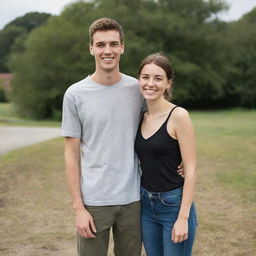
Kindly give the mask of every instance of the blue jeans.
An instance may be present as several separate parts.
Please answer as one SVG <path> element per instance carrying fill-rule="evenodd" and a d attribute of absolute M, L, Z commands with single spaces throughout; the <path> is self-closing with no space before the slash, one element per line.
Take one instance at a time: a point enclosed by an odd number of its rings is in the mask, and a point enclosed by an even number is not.
<path fill-rule="evenodd" d="M 142 238 L 145 249 L 148 256 L 191 256 L 197 226 L 196 211 L 194 203 L 192 204 L 188 221 L 188 239 L 180 243 L 174 243 L 171 239 L 173 225 L 174 225 L 177 219 L 181 203 L 183 187 L 167 192 L 148 192 L 142 186 L 141 191 L 141 216 Z"/>

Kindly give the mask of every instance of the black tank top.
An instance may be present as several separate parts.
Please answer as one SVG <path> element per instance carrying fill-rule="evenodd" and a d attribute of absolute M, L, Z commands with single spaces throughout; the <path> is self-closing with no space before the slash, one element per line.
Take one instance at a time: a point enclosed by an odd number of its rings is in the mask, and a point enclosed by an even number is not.
<path fill-rule="evenodd" d="M 142 117 L 138 129 L 135 141 L 135 150 L 139 158 L 142 172 L 142 177 L 141 182 L 143 187 L 147 190 L 153 192 L 166 192 L 182 186 L 183 186 L 184 180 L 177 172 L 177 167 L 181 162 L 181 155 L 179 146 L 178 141 L 170 136 L 167 130 L 167 123 L 173 111 L 177 106 L 175 106 L 170 112 L 164 123 L 161 126 L 154 134 L 147 139 L 143 138 L 141 131 L 141 127 L 144 114 Z"/>

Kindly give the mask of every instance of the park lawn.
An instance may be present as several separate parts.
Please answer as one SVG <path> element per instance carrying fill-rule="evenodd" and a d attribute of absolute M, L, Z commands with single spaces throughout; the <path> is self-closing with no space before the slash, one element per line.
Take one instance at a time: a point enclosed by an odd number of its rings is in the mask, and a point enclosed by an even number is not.
<path fill-rule="evenodd" d="M 206 159 L 217 167 L 218 165 L 219 168 L 215 170 L 218 181 L 234 188 L 239 188 L 246 192 L 247 191 L 255 190 L 256 186 L 256 159 L 255 155 L 256 151 L 256 111 L 247 111 L 238 109 L 238 110 L 219 111 L 211 112 L 193 112 L 192 115 L 193 122 L 196 130 L 198 146 L 199 158 L 202 158 L 202 162 Z"/>
<path fill-rule="evenodd" d="M 60 122 L 59 121 L 49 120 L 37 120 L 20 118 L 15 111 L 15 110 L 12 103 L 0 103 L 0 125 L 22 126 L 41 126 L 54 127 L 58 127 L 60 126 Z"/>
<path fill-rule="evenodd" d="M 255 167 L 256 139 L 255 135 L 256 127 L 256 111 L 230 110 L 229 111 L 197 112 L 192 112 L 191 116 L 195 127 L 197 138 L 198 170 L 198 181 L 195 199 L 198 212 L 198 232 L 193 255 L 202 256 L 247 256 L 255 255 L 256 247 L 255 189 L 256 185 Z M 70 198 L 66 184 L 63 160 L 63 140 L 60 138 L 14 151 L 0 157 L 0 221 L 1 225 L 0 234 L 0 254 L 11 256 L 18 255 L 41 255 L 66 256 L 75 254 L 75 230 Z"/>
<path fill-rule="evenodd" d="M 195 255 L 202 255 L 213 256 L 217 255 L 244 256 L 255 255 L 256 247 L 256 229 L 255 231 L 256 221 L 255 215 L 256 207 L 255 201 L 256 195 L 256 133 L 256 111 L 239 110 L 235 110 L 204 112 L 192 112 L 192 119 L 195 126 L 197 138 L 198 168 L 198 181 L 196 197 L 199 219 L 199 225 L 197 241 L 195 248 Z"/>

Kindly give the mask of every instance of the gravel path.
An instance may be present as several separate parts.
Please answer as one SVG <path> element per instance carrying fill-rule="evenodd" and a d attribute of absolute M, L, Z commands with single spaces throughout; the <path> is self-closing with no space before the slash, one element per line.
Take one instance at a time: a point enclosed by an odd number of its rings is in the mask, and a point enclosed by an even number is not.
<path fill-rule="evenodd" d="M 0 126 L 0 155 L 8 152 L 17 148 L 18 148 L 30 145 L 41 142 L 60 136 L 60 128 L 40 127 L 24 127 L 18 126 L 20 127 L 10 126 Z"/>

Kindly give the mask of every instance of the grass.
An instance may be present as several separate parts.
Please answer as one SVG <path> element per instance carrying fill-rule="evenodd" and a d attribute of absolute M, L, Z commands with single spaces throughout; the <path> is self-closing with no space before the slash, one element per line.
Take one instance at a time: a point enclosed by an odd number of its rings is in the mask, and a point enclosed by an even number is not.
<path fill-rule="evenodd" d="M 0 103 L 0 125 L 4 125 L 21 126 L 41 126 L 54 127 L 58 127 L 60 126 L 60 122 L 59 121 L 47 120 L 37 120 L 20 118 L 17 114 L 12 103 Z"/>
<path fill-rule="evenodd" d="M 193 255 L 200 256 L 254 256 L 256 250 L 255 187 L 256 128 L 256 111 L 230 110 L 232 111 L 192 112 L 191 116 L 196 129 L 198 158 L 198 178 L 197 191 L 195 199 L 197 207 L 199 223 L 197 236 Z M 11 256 L 18 255 L 42 255 L 62 256 L 75 255 L 75 230 L 70 198 L 66 185 L 63 161 L 63 142 L 61 138 L 14 151 L 0 157 L 0 221 L 1 225 L 0 234 L 0 254 Z"/>
<path fill-rule="evenodd" d="M 0 256 L 2 251 L 4 255 L 65 255 L 60 252 L 64 248 L 66 255 L 74 255 L 74 244 L 75 230 L 73 226 L 73 219 L 68 192 L 66 186 L 63 162 L 63 157 L 62 138 L 57 139 L 31 146 L 20 150 L 16 150 L 0 157 L 0 206 L 0 221 L 1 223 L 0 236 L 1 243 L 0 248 Z"/>
<path fill-rule="evenodd" d="M 198 182 L 196 200 L 198 208 L 199 220 L 199 225 L 197 241 L 195 248 L 195 255 L 200 255 L 215 256 L 219 255 L 242 256 L 256 255 L 256 232 L 254 227 L 256 226 L 255 212 L 256 184 L 256 138 L 255 134 L 256 130 L 256 111 L 247 111 L 237 110 L 202 112 L 192 112 L 192 119 L 195 126 L 197 137 L 198 165 Z"/>
<path fill-rule="evenodd" d="M 256 186 L 256 161 L 255 152 L 256 138 L 255 134 L 256 130 L 256 111 L 234 110 L 229 111 L 201 112 L 193 112 L 192 117 L 196 129 L 198 144 L 198 149 L 203 156 L 208 158 L 208 161 L 217 166 L 216 175 L 217 181 L 233 187 L 245 190 L 254 190 Z"/>

